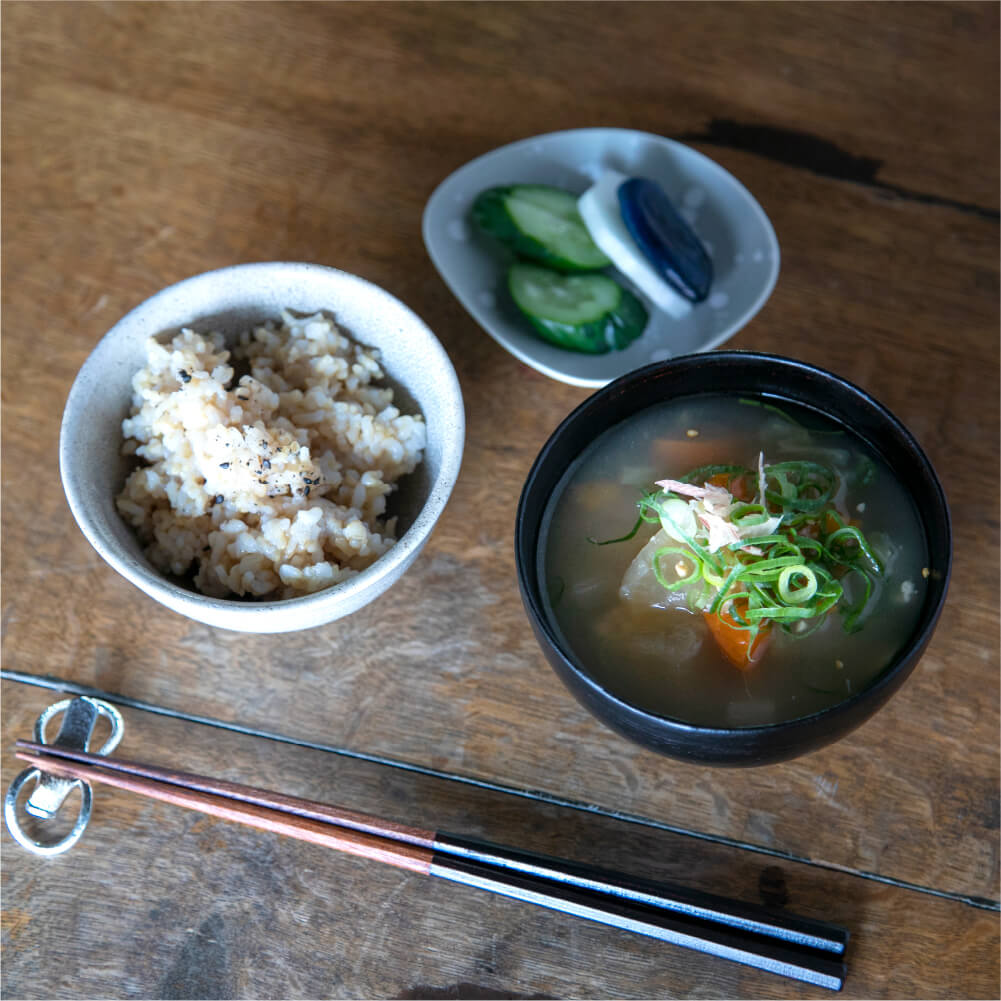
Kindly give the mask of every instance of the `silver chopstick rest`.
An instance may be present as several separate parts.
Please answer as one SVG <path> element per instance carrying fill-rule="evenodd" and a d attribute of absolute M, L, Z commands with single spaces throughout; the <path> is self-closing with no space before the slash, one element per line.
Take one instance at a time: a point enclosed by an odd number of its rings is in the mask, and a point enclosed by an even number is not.
<path fill-rule="evenodd" d="M 32 853 L 44 856 L 52 856 L 65 852 L 79 840 L 87 826 L 91 815 L 92 795 L 90 784 L 78 779 L 67 779 L 31 767 L 21 772 L 12 782 L 6 794 L 4 804 L 4 819 L 11 834 L 19 844 Z M 62 724 L 52 745 L 86 752 L 98 718 L 103 715 L 111 725 L 111 733 L 98 753 L 105 756 L 118 746 L 125 728 L 120 712 L 108 703 L 88 697 L 61 700 L 45 709 L 36 721 L 34 733 L 36 743 L 48 744 L 45 733 L 48 723 L 60 713 L 64 713 Z M 58 841 L 47 843 L 36 841 L 23 830 L 18 815 L 18 799 L 23 787 L 33 779 L 36 784 L 24 806 L 25 813 L 42 820 L 49 820 L 56 816 L 69 793 L 76 787 L 80 788 L 82 800 L 79 814 L 71 831 Z"/>

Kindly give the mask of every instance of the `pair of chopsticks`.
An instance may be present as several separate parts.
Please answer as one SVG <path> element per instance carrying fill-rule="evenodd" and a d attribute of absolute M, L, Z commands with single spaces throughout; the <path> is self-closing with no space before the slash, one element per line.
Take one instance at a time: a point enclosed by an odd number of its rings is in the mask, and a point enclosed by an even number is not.
<path fill-rule="evenodd" d="M 270 831 L 425 875 L 436 876 L 626 930 L 837 991 L 844 985 L 847 930 L 836 926 L 689 889 L 465 837 L 403 825 L 360 812 L 214 778 L 17 739 L 17 757 L 48 773 L 107 785 L 265 831 Z"/>

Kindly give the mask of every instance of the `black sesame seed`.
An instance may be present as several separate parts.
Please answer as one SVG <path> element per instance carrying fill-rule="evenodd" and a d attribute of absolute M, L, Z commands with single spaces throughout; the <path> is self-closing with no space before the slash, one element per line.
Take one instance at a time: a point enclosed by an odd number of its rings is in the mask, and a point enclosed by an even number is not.
<path fill-rule="evenodd" d="M 219 464 L 219 467 L 223 469 L 227 469 L 231 466 L 229 462 L 224 462 Z"/>
<path fill-rule="evenodd" d="M 221 494 L 216 494 L 212 499 L 211 503 L 214 505 L 224 502 L 224 496 Z"/>
<path fill-rule="evenodd" d="M 303 494 L 304 496 L 308 496 L 310 492 L 310 486 L 306 486 L 304 489 Z"/>
<path fill-rule="evenodd" d="M 262 459 L 262 467 L 265 469 L 271 469 L 271 462 L 267 459 Z"/>
<path fill-rule="evenodd" d="M 178 377 L 185 383 L 190 382 L 192 377 L 186 370 L 181 369 L 178 373 Z"/>

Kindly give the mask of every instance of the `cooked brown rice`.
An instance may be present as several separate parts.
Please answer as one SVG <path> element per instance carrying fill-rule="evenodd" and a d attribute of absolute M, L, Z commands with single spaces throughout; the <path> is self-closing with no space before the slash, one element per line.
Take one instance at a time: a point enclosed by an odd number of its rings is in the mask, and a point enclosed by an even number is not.
<path fill-rule="evenodd" d="M 300 319 L 284 311 L 280 324 L 270 321 L 240 335 L 231 353 L 219 333 L 200 334 L 185 328 L 166 345 L 150 339 L 147 348 L 148 363 L 133 379 L 133 411 L 123 423 L 126 452 L 146 461 L 130 475 L 116 502 L 119 512 L 137 532 L 149 559 L 159 570 L 179 577 L 194 573 L 194 583 L 204 593 L 219 597 L 291 598 L 331 586 L 366 568 L 394 544 L 395 518 L 385 519 L 386 499 L 399 478 L 415 470 L 427 441 L 422 416 L 401 414 L 393 404 L 393 390 L 377 384 L 383 378 L 378 351 L 357 345 L 322 313 Z M 235 384 L 231 360 L 250 368 Z"/>

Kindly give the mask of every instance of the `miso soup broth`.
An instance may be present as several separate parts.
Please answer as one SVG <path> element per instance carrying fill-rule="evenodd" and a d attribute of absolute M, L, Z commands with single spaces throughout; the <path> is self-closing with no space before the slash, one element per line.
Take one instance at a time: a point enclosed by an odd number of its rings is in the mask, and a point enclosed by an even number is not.
<path fill-rule="evenodd" d="M 649 712 L 700 725 L 735 727 L 763 725 L 799 717 L 824 709 L 863 689 L 887 666 L 915 629 L 925 595 L 927 558 L 923 532 L 913 504 L 881 459 L 852 433 L 809 410 L 786 402 L 702 396 L 652 406 L 600 435 L 566 473 L 550 501 L 540 535 L 541 582 L 551 622 L 595 680 L 617 696 Z M 667 522 L 644 523 L 632 538 L 619 542 L 636 524 L 640 498 L 659 491 L 656 481 L 680 481 L 694 469 L 717 465 L 746 467 L 744 480 L 727 481 L 753 501 L 782 492 L 780 472 L 766 482 L 759 477 L 765 467 L 827 469 L 830 503 L 838 513 L 828 530 L 841 537 L 862 538 L 879 572 L 863 573 L 790 570 L 783 581 L 792 610 L 763 623 L 762 635 L 749 644 L 754 659 L 737 666 L 708 610 L 713 600 L 712 587 L 699 578 L 699 590 L 676 583 L 695 571 L 678 546 L 664 536 L 646 546 Z M 842 602 L 802 623 L 792 618 L 811 580 L 819 595 L 825 586 L 844 591 Z M 735 523 L 762 521 L 761 538 L 779 520 L 774 503 L 766 503 L 750 518 L 734 496 Z M 783 542 L 767 553 L 752 538 L 740 541 L 751 561 L 788 551 Z M 797 533 L 811 530 L 783 526 L 775 531 L 797 538 L 808 556 L 822 548 Z M 660 580 L 643 569 L 665 538 L 672 552 L 659 558 Z M 715 585 L 720 581 L 709 572 L 710 558 L 701 575 Z M 686 496 L 670 500 L 673 505 L 698 504 Z M 872 588 L 864 602 L 866 578 Z M 695 593 L 704 603 L 693 607 Z"/>

